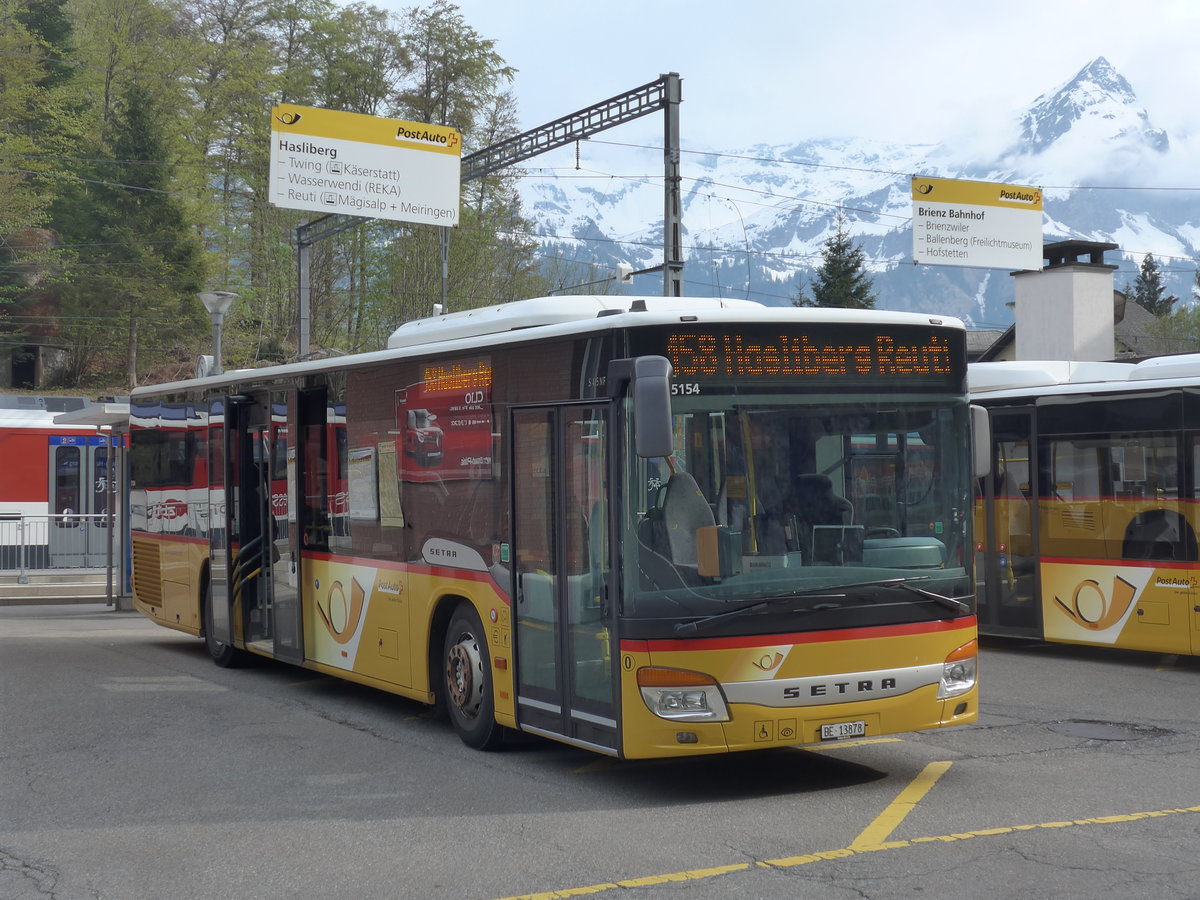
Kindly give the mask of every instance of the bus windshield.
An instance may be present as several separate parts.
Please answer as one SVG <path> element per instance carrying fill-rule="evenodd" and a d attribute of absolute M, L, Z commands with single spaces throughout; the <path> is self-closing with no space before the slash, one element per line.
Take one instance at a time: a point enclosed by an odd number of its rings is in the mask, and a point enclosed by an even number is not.
<path fill-rule="evenodd" d="M 656 633 L 652 620 L 678 629 L 737 634 L 924 621 L 964 614 L 974 610 L 967 548 L 969 499 L 959 490 L 969 466 L 969 426 L 966 403 L 948 405 L 943 396 L 837 394 L 837 398 L 796 395 L 748 397 L 735 394 L 674 398 L 675 454 L 669 459 L 628 459 L 625 547 L 636 548 L 637 565 L 628 568 L 623 614 Z"/>

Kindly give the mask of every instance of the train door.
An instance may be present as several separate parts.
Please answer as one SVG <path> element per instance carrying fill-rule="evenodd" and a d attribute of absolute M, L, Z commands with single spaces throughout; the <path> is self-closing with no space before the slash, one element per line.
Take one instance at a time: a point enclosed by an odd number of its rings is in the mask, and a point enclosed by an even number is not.
<path fill-rule="evenodd" d="M 607 409 L 603 405 L 578 405 L 521 409 L 513 411 L 513 555 L 516 603 L 518 720 L 525 730 L 564 738 L 603 751 L 614 752 L 618 745 L 614 658 L 615 614 L 608 600 L 612 567 L 607 506 Z"/>
<path fill-rule="evenodd" d="M 225 419 L 226 468 L 224 497 L 227 544 L 225 575 L 229 622 L 240 622 L 245 645 L 290 662 L 303 659 L 295 530 L 289 521 L 289 511 L 294 507 L 295 471 L 288 463 L 294 430 L 289 421 L 294 405 L 284 393 L 229 396 Z M 226 640 L 219 623 L 215 632 L 219 640 Z M 214 610 L 214 621 L 221 618 Z"/>
<path fill-rule="evenodd" d="M 992 471 L 986 479 L 984 529 L 976 538 L 982 545 L 979 615 L 982 629 L 990 632 L 1032 636 L 1041 634 L 1041 617 L 1038 596 L 1037 552 L 1037 467 L 1034 463 L 1033 409 L 995 409 L 991 413 L 992 449 Z"/>
<path fill-rule="evenodd" d="M 109 561 L 109 503 L 115 495 L 109 478 L 114 475 L 115 448 L 109 446 L 111 438 L 103 435 L 52 435 L 49 439 L 50 506 L 52 515 L 48 525 L 48 551 L 50 567 L 104 567 Z M 119 505 L 115 505 L 113 526 L 119 529 Z"/>

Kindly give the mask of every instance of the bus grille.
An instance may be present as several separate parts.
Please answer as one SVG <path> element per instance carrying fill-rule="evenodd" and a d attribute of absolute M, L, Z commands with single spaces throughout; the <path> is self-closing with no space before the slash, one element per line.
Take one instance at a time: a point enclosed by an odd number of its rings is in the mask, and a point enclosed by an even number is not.
<path fill-rule="evenodd" d="M 1061 523 L 1064 528 L 1082 529 L 1090 532 L 1095 530 L 1095 515 L 1093 510 L 1087 509 L 1075 509 L 1063 508 L 1061 512 Z"/>
<path fill-rule="evenodd" d="M 137 599 L 150 606 L 162 607 L 162 582 L 160 545 L 156 542 L 135 540 L 132 547 L 133 567 L 133 587 Z"/>

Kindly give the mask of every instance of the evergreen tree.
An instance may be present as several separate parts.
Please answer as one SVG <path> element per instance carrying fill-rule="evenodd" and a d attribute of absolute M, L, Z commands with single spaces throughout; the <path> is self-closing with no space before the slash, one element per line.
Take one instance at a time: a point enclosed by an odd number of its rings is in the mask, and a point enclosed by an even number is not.
<path fill-rule="evenodd" d="M 795 306 L 812 307 L 870 309 L 875 308 L 876 296 L 872 288 L 872 279 L 864 270 L 864 254 L 861 248 L 853 244 L 846 228 L 846 216 L 839 212 L 835 221 L 835 232 L 826 240 L 822 253 L 822 264 L 816 273 L 816 279 L 809 296 L 801 286 L 794 300 Z"/>
<path fill-rule="evenodd" d="M 1170 315 L 1172 308 L 1179 298 L 1172 295 L 1167 295 L 1159 266 L 1153 255 L 1148 253 L 1142 261 L 1138 275 L 1131 288 L 1127 287 L 1128 297 L 1158 318 Z"/>
<path fill-rule="evenodd" d="M 87 266 L 75 274 L 71 290 L 64 293 L 64 306 L 82 317 L 103 315 L 90 330 L 76 330 L 76 355 L 83 357 L 124 345 L 127 387 L 136 387 L 140 349 L 191 359 L 187 339 L 202 334 L 204 314 L 194 294 L 203 286 L 202 257 L 199 241 L 185 219 L 179 202 L 172 190 L 173 173 L 164 144 L 161 113 L 148 90 L 136 81 L 125 91 L 113 121 L 111 142 L 113 180 L 82 192 L 70 208 L 82 217 L 61 227 L 73 242 L 91 245 Z"/>

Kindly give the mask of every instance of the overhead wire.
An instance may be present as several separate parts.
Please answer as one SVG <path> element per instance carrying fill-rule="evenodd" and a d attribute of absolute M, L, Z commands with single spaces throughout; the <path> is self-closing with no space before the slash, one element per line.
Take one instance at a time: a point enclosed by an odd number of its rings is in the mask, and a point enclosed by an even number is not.
<path fill-rule="evenodd" d="M 805 204 L 829 210 L 876 218 L 894 219 L 901 223 L 911 221 L 911 217 L 827 201 L 795 196 L 748 186 L 715 181 L 710 178 L 684 175 L 683 180 L 702 186 L 718 187 L 728 191 L 771 199 L 767 202 L 741 196 L 736 198 L 711 191 L 700 195 L 732 204 L 743 203 L 766 209 L 786 209 L 785 204 Z M 879 169 L 711 151 L 682 150 L 683 153 L 780 165 L 841 170 L 903 178 L 912 174 L 890 169 Z M 544 177 L 539 173 L 549 172 L 554 179 L 604 179 L 646 184 L 662 180 L 662 175 L 627 175 L 575 168 L 576 174 L 558 174 L 555 167 L 523 167 L 513 173 L 520 178 Z M 50 178 L 63 178 L 80 182 L 199 200 L 194 194 L 98 179 L 90 179 L 61 172 L 44 172 L 23 168 L 9 168 L 0 171 Z M 735 254 L 802 262 L 821 258 L 820 254 L 801 254 L 750 248 L 747 241 L 744 248 L 692 245 L 681 248 L 696 252 Z M 581 244 L 603 242 L 636 246 L 658 247 L 658 243 L 620 238 L 598 238 L 580 239 L 575 236 L 536 232 L 498 232 L 533 240 L 577 241 Z M 1155 191 L 1200 191 L 1200 187 L 1152 187 L 1101 185 L 1042 185 L 1043 189 Z M 39 156 L 35 154 L 17 154 L 22 158 L 42 158 L 73 162 L 152 165 L 169 163 L 156 161 Z M 662 150 L 651 145 L 591 139 L 591 143 L 644 150 Z M 893 257 L 872 257 L 865 260 L 872 268 L 885 268 L 903 263 Z M 1136 256 L 1144 257 L 1147 252 L 1122 249 L 1116 252 L 1136 264 Z M 1195 263 L 1191 257 L 1162 254 L 1155 259 Z M 1161 267 L 1160 271 L 1178 273 L 1197 271 L 1192 266 L 1182 267 Z M 149 240 L 123 243 L 128 246 L 155 243 Z M 566 261 L 578 264 L 590 264 L 576 256 Z M 94 246 L 122 246 L 123 242 L 113 242 Z M 70 245 L 83 248 L 88 244 Z"/>

